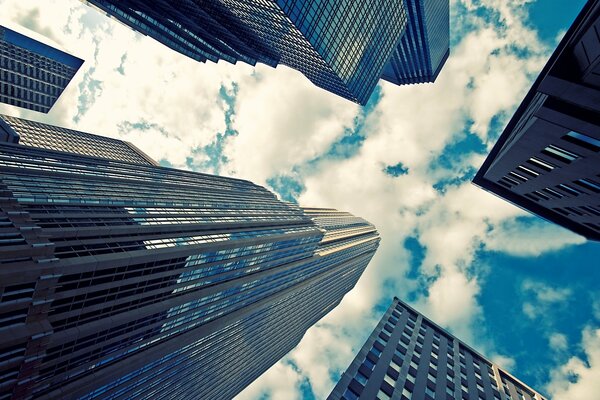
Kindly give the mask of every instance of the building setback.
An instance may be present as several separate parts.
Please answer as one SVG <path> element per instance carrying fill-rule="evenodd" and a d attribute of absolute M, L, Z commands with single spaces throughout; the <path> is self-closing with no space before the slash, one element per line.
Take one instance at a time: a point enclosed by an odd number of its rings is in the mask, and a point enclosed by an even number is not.
<path fill-rule="evenodd" d="M 346 213 L 330 209 L 304 208 L 278 200 L 274 194 L 252 182 L 160 167 L 131 145 L 120 141 L 9 117 L 1 117 L 5 141 L 0 143 L 0 358 L 0 399 L 133 399 L 232 398 L 300 342 L 305 331 L 337 305 L 358 280 L 379 245 L 379 235 L 370 223 Z"/>
<path fill-rule="evenodd" d="M 329 396 L 327 400 L 373 400 L 523 400 L 545 400 L 544 397 L 477 352 L 396 297 L 378 324 Z"/>
<path fill-rule="evenodd" d="M 368 2 L 337 0 L 206 0 L 163 0 L 150 2 L 139 0 L 84 0 L 139 32 L 149 36 L 179 52 L 201 62 L 224 60 L 233 63 L 240 61 L 253 65 L 259 62 L 273 67 L 282 64 L 298 70 L 317 86 L 357 103 L 366 104 L 386 66 L 384 78 L 397 84 L 429 81 L 434 79 L 447 55 L 449 31 L 448 0 L 373 0 Z"/>
<path fill-rule="evenodd" d="M 83 63 L 80 59 L 0 25 L 0 102 L 27 109 L 46 113 L 50 110 Z"/>
<path fill-rule="evenodd" d="M 598 35 L 600 27 L 600 1 L 592 0 L 587 3 L 551 57 L 473 180 L 475 184 L 518 206 L 582 235 L 591 240 L 600 240 L 600 39 Z"/>

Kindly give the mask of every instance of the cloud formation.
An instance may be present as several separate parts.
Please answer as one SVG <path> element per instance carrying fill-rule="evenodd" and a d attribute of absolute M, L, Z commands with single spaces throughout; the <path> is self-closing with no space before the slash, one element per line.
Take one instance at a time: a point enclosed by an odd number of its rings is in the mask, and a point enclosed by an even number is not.
<path fill-rule="evenodd" d="M 47 36 L 86 61 L 51 113 L 47 116 L 0 105 L 0 112 L 128 140 L 164 164 L 206 172 L 218 172 L 263 184 L 279 182 L 276 189 L 292 194 L 302 205 L 333 207 L 352 212 L 375 224 L 382 236 L 382 245 L 360 281 L 339 306 L 308 331 L 298 347 L 245 390 L 238 398 L 300 399 L 309 393 L 317 398 L 326 397 L 380 317 L 380 310 L 396 295 L 411 302 L 415 307 L 508 369 L 519 368 L 514 359 L 498 352 L 487 332 L 481 298 L 488 268 L 480 255 L 488 251 L 528 258 L 582 243 L 584 239 L 540 220 L 533 221 L 521 210 L 470 184 L 470 179 L 551 52 L 527 23 L 526 0 L 451 0 L 453 46 L 451 56 L 435 84 L 398 87 L 383 81 L 370 106 L 364 109 L 313 86 L 306 78 L 290 68 L 206 63 L 201 65 L 133 31 L 75 0 L 0 0 L 0 16 Z M 597 381 L 598 360 L 588 365 L 576 356 L 554 373 L 550 391 L 570 399 Z M 523 312 L 532 319 L 539 318 L 545 307 L 568 300 L 570 289 L 547 287 L 529 280 L 520 287 L 534 298 L 523 305 Z M 596 356 L 598 332 L 589 327 L 582 343 L 588 357 Z M 561 349 L 569 343 L 557 332 L 546 339 L 551 346 Z M 400 173 L 387 173 L 389 166 L 399 166 Z M 575 371 L 579 379 L 571 383 L 569 371 Z"/>
<path fill-rule="evenodd" d="M 554 399 L 559 400 L 592 400 L 596 399 L 600 390 L 600 329 L 596 329 L 589 327 L 583 331 L 581 347 L 583 354 L 581 357 L 577 356 L 572 357 L 564 364 L 552 372 L 552 380 L 548 387 L 548 389 Z"/>

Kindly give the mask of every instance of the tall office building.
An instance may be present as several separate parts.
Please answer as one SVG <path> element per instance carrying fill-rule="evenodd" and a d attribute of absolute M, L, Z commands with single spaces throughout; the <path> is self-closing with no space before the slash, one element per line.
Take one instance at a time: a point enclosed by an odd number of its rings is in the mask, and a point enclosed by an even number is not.
<path fill-rule="evenodd" d="M 449 333 L 395 297 L 392 303 L 368 339 L 329 396 L 327 400 L 373 400 L 523 400 L 544 400 L 544 397 Z"/>
<path fill-rule="evenodd" d="M 442 59 L 447 51 L 441 48 L 448 40 L 448 0 L 374 0 L 366 2 L 335 0 L 316 1 L 284 0 L 163 0 L 151 2 L 139 0 L 84 0 L 136 30 L 153 38 L 179 52 L 202 62 L 223 60 L 234 63 L 241 60 L 252 65 L 259 62 L 272 66 L 283 64 L 300 71 L 317 86 L 360 104 L 366 104 L 385 68 L 384 78 L 396 83 L 412 83 L 434 78 L 443 63 Z M 399 41 L 406 29 L 407 34 L 399 46 Z M 411 20 L 407 25 L 407 4 Z"/>
<path fill-rule="evenodd" d="M 600 1 L 594 0 L 587 3 L 560 43 L 475 177 L 474 183 L 518 206 L 593 240 L 600 240 L 600 101 L 600 39 L 598 35 L 600 24 Z"/>
<path fill-rule="evenodd" d="M 0 102 L 44 113 L 48 112 L 81 66 L 83 61 L 71 55 L 0 25 Z"/>
<path fill-rule="evenodd" d="M 10 117 L 2 117 L 0 152 L 0 350 L 0 399 L 142 399 L 230 399 L 298 344 L 305 331 L 337 305 L 358 280 L 378 246 L 379 238 L 374 226 L 350 214 L 329 209 L 303 208 L 278 200 L 271 192 L 247 181 L 159 167 L 136 148 L 124 142 Z"/>
<path fill-rule="evenodd" d="M 397 46 L 394 50 L 382 73 L 382 79 L 400 85 L 406 84 L 434 82 L 449 56 L 449 0 L 405 0 L 407 14 L 408 14 L 406 30 Z"/>

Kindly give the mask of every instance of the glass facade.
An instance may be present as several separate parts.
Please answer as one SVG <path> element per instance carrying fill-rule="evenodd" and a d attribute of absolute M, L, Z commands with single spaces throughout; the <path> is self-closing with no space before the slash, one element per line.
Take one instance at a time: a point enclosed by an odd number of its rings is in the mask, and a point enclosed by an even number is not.
<path fill-rule="evenodd" d="M 546 400 L 543 396 L 536 392 L 501 368 L 395 297 L 392 303 L 362 348 L 329 396 L 327 400 L 354 400 L 358 399 L 399 400 L 535 400 Z"/>
<path fill-rule="evenodd" d="M 597 100 L 600 95 L 600 40 L 596 28 L 600 22 L 600 3 L 589 1 L 565 36 L 504 131 L 474 179 L 474 183 L 523 208 L 592 240 L 600 240 L 600 124 L 598 117 L 600 106 Z"/>
<path fill-rule="evenodd" d="M 200 61 L 209 60 L 215 62 L 222 59 L 233 63 L 241 61 L 254 65 L 257 61 L 272 66 L 284 64 L 301 72 L 316 85 L 357 103 L 365 104 L 376 86 L 384 67 L 405 29 L 407 17 L 403 2 L 392 0 L 376 0 L 368 2 L 359 2 L 351 0 L 245 0 L 209 0 L 205 1 L 185 0 L 162 0 L 151 2 L 136 0 L 92 0 L 85 2 L 94 5 L 131 27 L 188 56 Z"/>
<path fill-rule="evenodd" d="M 385 67 L 381 77 L 390 82 L 400 85 L 405 84 L 434 82 L 446 61 L 449 55 L 449 0 L 405 0 L 408 19 L 406 30 Z"/>
<path fill-rule="evenodd" d="M 53 105 L 83 63 L 82 60 L 4 27 L 0 25 L 0 102 L 36 111 L 47 113 Z"/>
<path fill-rule="evenodd" d="M 32 121 L 8 116 L 0 115 L 0 134 L 3 130 L 8 133 L 7 138 L 14 138 L 13 142 L 17 142 L 21 145 L 47 149 L 95 157 L 141 164 L 157 165 L 155 161 L 150 158 L 130 143 L 114 139 Z"/>
<path fill-rule="evenodd" d="M 310 326 L 330 311 L 356 283 L 378 246 L 379 237 L 373 225 L 350 214 L 329 209 L 305 208 L 279 201 L 271 192 L 250 182 L 160 167 L 136 158 L 140 155 L 123 143 L 111 139 L 99 145 L 86 145 L 88 139 L 102 141 L 100 137 L 5 117 L 3 121 L 14 129 L 26 144 L 0 143 L 0 221 L 2 232 L 0 259 L 0 329 L 13 334 L 0 342 L 0 356 L 11 361 L 0 365 L 0 398 L 84 398 L 88 399 L 181 398 L 231 398 L 294 347 Z M 40 139 L 63 135 L 79 145 L 62 151 L 64 144 L 54 146 Z"/>

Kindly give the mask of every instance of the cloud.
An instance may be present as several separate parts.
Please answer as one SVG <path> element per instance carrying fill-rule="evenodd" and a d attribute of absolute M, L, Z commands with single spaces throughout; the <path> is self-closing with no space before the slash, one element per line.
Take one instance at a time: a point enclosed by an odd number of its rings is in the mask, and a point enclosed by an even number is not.
<path fill-rule="evenodd" d="M 583 330 L 581 348 L 584 356 L 576 356 L 569 358 L 567 362 L 553 370 L 551 374 L 551 381 L 547 387 L 553 399 L 560 400 L 592 400 L 596 399 L 600 390 L 600 329 L 596 329 L 588 327 Z"/>
<path fill-rule="evenodd" d="M 236 99 L 233 127 L 239 134 L 229 140 L 225 149 L 229 161 L 227 168 L 231 174 L 241 175 L 258 183 L 265 183 L 267 178 L 277 174 L 290 173 L 292 167 L 312 159 L 326 151 L 346 130 L 351 128 L 359 110 L 357 105 L 316 87 L 298 72 L 284 66 L 280 66 L 274 69 L 259 64 L 253 75 L 244 77 L 238 82 L 239 90 Z"/>
<path fill-rule="evenodd" d="M 525 315 L 531 319 L 540 320 L 546 323 L 550 323 L 550 319 L 546 318 L 546 315 L 557 308 L 565 308 L 572 294 L 571 288 L 560 288 L 552 287 L 546 284 L 529 280 L 525 280 L 521 285 L 521 289 L 524 296 L 527 300 L 523 303 L 523 311 Z"/>
<path fill-rule="evenodd" d="M 382 245 L 354 290 L 345 296 L 341 304 L 307 332 L 298 347 L 245 390 L 238 398 L 300 399 L 306 384 L 317 398 L 325 398 L 381 316 L 379 312 L 396 295 L 413 303 L 417 308 L 502 365 L 513 368 L 516 360 L 498 353 L 485 331 L 485 317 L 480 301 L 487 268 L 478 255 L 490 251 L 528 257 L 582 243 L 581 238 L 544 222 L 530 222 L 523 211 L 470 184 L 470 179 L 546 59 L 550 51 L 541 44 L 535 31 L 526 25 L 525 0 L 452 0 L 452 54 L 435 84 L 398 87 L 383 81 L 370 109 L 362 108 L 313 86 L 304 76 L 288 68 L 195 62 L 75 1 L 0 0 L 0 15 L 49 36 L 67 50 L 87 61 L 48 116 L 0 106 L 1 112 L 129 140 L 151 156 L 172 166 L 241 177 L 263 184 L 269 182 L 304 205 L 332 207 L 352 212 L 375 224 L 382 236 Z M 570 291 L 527 281 L 521 288 L 529 297 L 522 310 L 536 321 L 550 306 L 568 302 Z M 423 252 L 418 258 L 405 242 L 410 237 Z M 397 176 L 385 173 L 386 166 L 403 166 Z M 547 339 L 559 348 L 563 343 L 559 333 Z M 342 139 L 352 136 L 351 145 Z"/>
<path fill-rule="evenodd" d="M 566 336 L 566 335 L 558 333 L 552 333 L 549 337 L 549 344 L 552 349 L 559 352 L 567 350 L 568 346 L 568 340 Z"/>
<path fill-rule="evenodd" d="M 344 159 L 322 159 L 316 164 L 302 164 L 298 159 L 310 160 L 314 153 L 301 151 L 297 159 L 279 162 L 280 168 L 294 171 L 295 186 L 304 189 L 298 197 L 300 204 L 326 206 L 347 210 L 374 223 L 383 237 L 377 254 L 350 296 L 359 296 L 365 305 L 388 304 L 394 294 L 412 301 L 415 306 L 485 354 L 489 354 L 507 367 L 514 368 L 515 360 L 497 352 L 485 332 L 485 316 L 479 301 L 487 267 L 478 259 L 478 252 L 490 250 L 483 246 L 489 240 L 496 251 L 528 256 L 558 249 L 581 242 L 580 238 L 553 228 L 546 222 L 533 224 L 525 234 L 535 234 L 547 229 L 546 241 L 541 240 L 519 247 L 511 237 L 523 224 L 523 211 L 469 183 L 469 178 L 482 162 L 485 149 L 491 147 L 501 125 L 506 122 L 547 58 L 549 50 L 540 43 L 536 33 L 526 26 L 522 2 L 513 1 L 473 2 L 454 1 L 453 19 L 460 10 L 461 16 L 452 33 L 460 36 L 452 50 L 451 56 L 435 84 L 398 87 L 387 83 L 381 83 L 381 98 L 365 119 L 361 133 L 365 137 L 357 151 Z M 327 315 L 315 328 L 324 337 L 335 337 L 353 317 L 355 310 L 345 299 L 335 310 L 336 314 L 345 316 L 340 323 L 332 323 Z M 237 152 L 235 165 L 254 165 L 255 178 L 265 182 L 273 173 L 253 160 L 243 160 L 257 155 Z M 327 376 L 316 354 L 305 357 L 314 361 L 301 369 L 302 376 Z M 414 258 L 404 244 L 407 237 L 412 237 L 425 252 L 418 265 L 410 264 Z M 363 324 L 364 335 L 346 335 L 345 341 L 357 350 L 374 325 Z M 392 176 L 383 172 L 385 166 L 402 164 L 407 173 Z M 348 357 L 347 364 L 329 363 L 329 375 L 334 376 L 346 368 L 352 357 Z M 449 152 L 460 141 L 482 145 Z M 319 394 L 327 394 L 322 388 L 327 379 L 314 380 Z M 297 349 L 311 353 L 310 346 L 303 341 Z M 441 180 L 449 180 L 443 190 L 435 189 Z M 317 353 L 323 349 L 306 338 Z M 372 311 L 369 320 L 376 321 L 380 316 Z M 298 357 L 295 350 L 289 357 L 295 362 Z M 239 138 L 231 138 L 231 147 Z M 335 382 L 329 381 L 329 391 Z"/>
<path fill-rule="evenodd" d="M 520 218 L 507 221 L 493 230 L 485 244 L 485 246 L 488 250 L 502 252 L 516 256 L 539 256 L 542 252 L 556 251 L 568 246 L 586 243 L 585 238 L 575 234 L 557 225 L 551 225 L 538 219 L 524 219 Z"/>
<path fill-rule="evenodd" d="M 279 362 L 262 375 L 259 381 L 255 381 L 246 388 L 236 399 L 243 400 L 247 399 L 250 400 L 264 398 L 264 396 L 268 396 L 273 399 L 287 399 L 292 400 L 301 399 L 299 388 L 301 381 L 301 377 L 290 363 L 283 362 Z"/>

